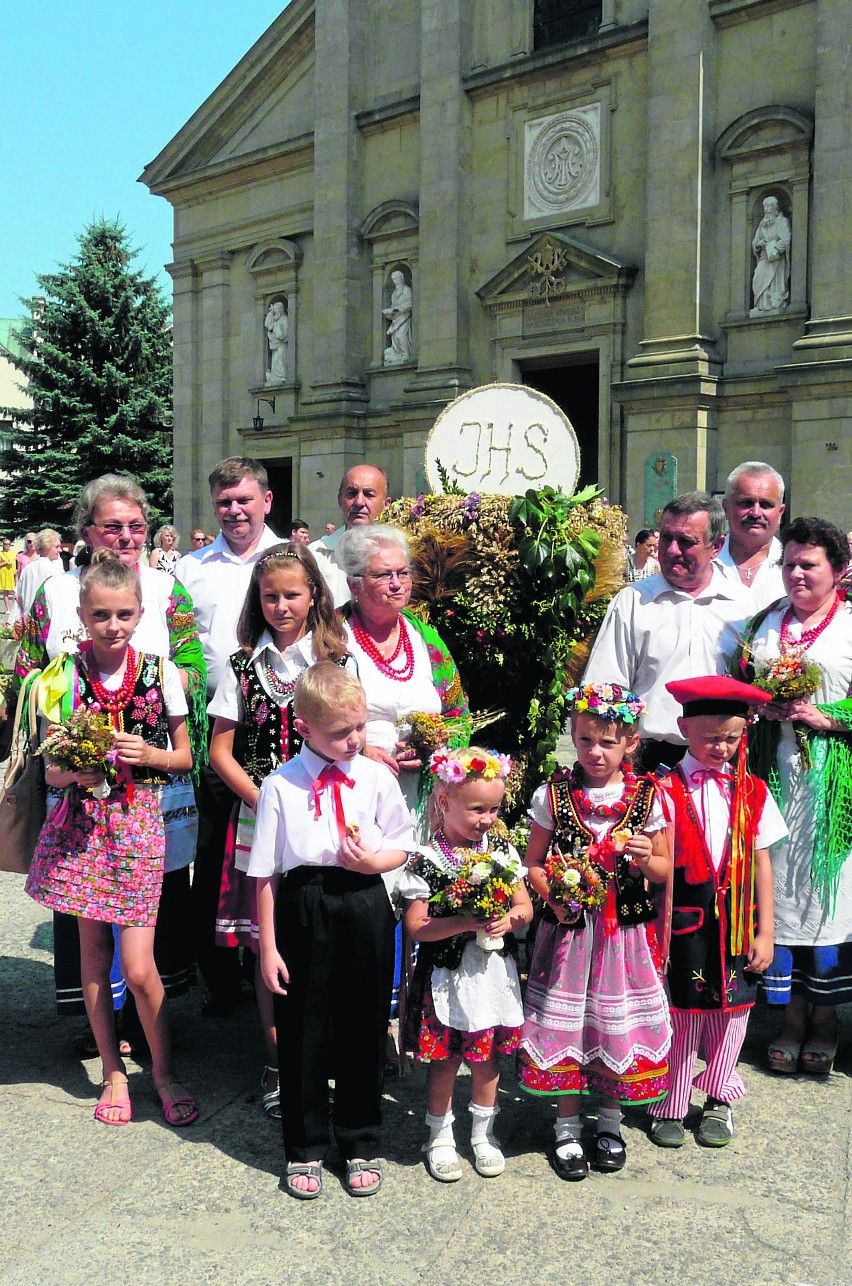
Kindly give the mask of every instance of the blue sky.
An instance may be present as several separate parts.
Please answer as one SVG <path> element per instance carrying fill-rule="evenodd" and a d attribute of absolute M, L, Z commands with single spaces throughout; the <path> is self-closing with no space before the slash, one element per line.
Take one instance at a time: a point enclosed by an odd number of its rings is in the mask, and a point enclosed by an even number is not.
<path fill-rule="evenodd" d="M 75 255 L 77 234 L 96 216 L 122 217 L 140 253 L 136 263 L 171 285 L 161 266 L 171 260 L 171 207 L 136 181 L 144 166 L 152 160 L 287 5 L 281 0 L 146 0 L 140 5 L 121 0 L 41 0 L 37 5 L 18 0 L 5 6 L 0 35 L 3 52 L 0 101 L 0 317 L 19 317 L 22 311 L 18 299 L 36 292 L 35 273 L 49 272 Z"/>

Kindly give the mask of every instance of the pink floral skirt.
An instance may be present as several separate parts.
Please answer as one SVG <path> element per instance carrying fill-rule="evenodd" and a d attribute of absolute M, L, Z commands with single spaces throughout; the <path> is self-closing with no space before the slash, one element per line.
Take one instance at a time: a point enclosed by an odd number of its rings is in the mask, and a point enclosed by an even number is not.
<path fill-rule="evenodd" d="M 668 1082 L 667 1058 L 671 1040 L 669 1007 L 659 972 L 654 928 L 643 925 L 607 929 L 600 915 L 588 915 L 585 927 L 577 930 L 543 921 L 539 926 L 524 1003 L 525 1016 L 518 1059 L 518 1078 L 523 1089 L 535 1094 L 570 1094 L 593 1090 L 629 1104 L 656 1101 L 666 1093 Z"/>
<path fill-rule="evenodd" d="M 122 802 L 122 795 L 115 794 L 102 801 L 74 788 L 44 822 L 26 884 L 26 892 L 38 903 L 59 912 L 92 920 L 137 927 L 153 927 L 156 922 L 162 882 L 165 845 L 164 829 L 156 789 L 136 784 L 132 803 Z"/>

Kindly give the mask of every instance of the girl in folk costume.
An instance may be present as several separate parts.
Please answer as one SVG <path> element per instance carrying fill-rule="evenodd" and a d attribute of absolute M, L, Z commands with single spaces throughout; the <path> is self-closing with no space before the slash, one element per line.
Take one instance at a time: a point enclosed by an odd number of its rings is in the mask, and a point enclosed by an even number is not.
<path fill-rule="evenodd" d="M 193 764 L 186 722 L 187 703 L 175 664 L 156 655 L 135 652 L 129 643 L 142 613 L 139 575 L 108 550 L 97 551 L 81 583 L 79 615 L 89 635 L 75 656 L 57 658 L 40 679 L 42 709 L 53 723 L 66 719 L 77 708 L 109 714 L 115 730 L 110 757 L 115 759 L 116 784 L 108 786 L 104 772 L 93 768 L 67 770 L 48 759 L 47 786 L 66 792 L 44 824 L 25 888 L 39 904 L 79 917 L 82 976 L 87 1013 L 103 1065 L 103 1090 L 94 1118 L 108 1125 L 128 1124 L 132 1110 L 114 1022 L 110 982 L 114 925 L 118 925 L 122 971 L 133 993 L 152 1059 L 154 1084 L 161 1101 L 164 1120 L 171 1126 L 187 1126 L 199 1116 L 196 1102 L 177 1084 L 172 1066 L 164 993 L 153 955 L 154 931 L 162 882 L 165 836 L 156 790 L 171 772 L 188 772 Z"/>
<path fill-rule="evenodd" d="M 759 975 L 770 964 L 773 954 L 773 880 L 768 848 L 788 832 L 765 783 L 746 772 L 745 731 L 749 707 L 770 701 L 768 694 L 724 675 L 672 681 L 666 688 L 685 709 L 677 724 L 689 747 L 680 765 L 659 783 L 668 797 L 673 824 L 674 873 L 671 900 L 671 937 L 668 973 L 673 1025 L 669 1091 L 665 1100 L 651 1106 L 651 1139 L 661 1147 L 680 1147 L 685 1140 L 684 1123 L 694 1086 L 708 1095 L 696 1136 L 700 1144 L 724 1147 L 734 1134 L 731 1104 L 746 1094 L 737 1066 Z M 706 1070 L 693 1080 L 695 1059 L 703 1042 Z M 739 749 L 736 773 L 729 766 Z"/>
<path fill-rule="evenodd" d="M 299 674 L 319 659 L 342 662 L 347 655 L 345 635 L 325 582 L 309 549 L 299 542 L 288 542 L 272 547 L 255 565 L 236 633 L 241 649 L 233 654 L 207 712 L 215 718 L 210 748 L 210 764 L 238 798 L 229 828 L 216 926 L 217 946 L 249 946 L 257 954 L 256 882 L 244 876 L 253 838 L 256 807 L 263 778 L 296 753 L 302 741 L 292 720 L 291 700 Z M 264 1111 L 280 1119 L 277 1049 L 272 996 L 255 969 L 256 991 L 267 1055 L 262 1081 Z"/>
<path fill-rule="evenodd" d="M 665 833 L 666 821 L 653 781 L 633 774 L 629 761 L 638 744 L 638 719 L 645 705 L 620 685 L 596 683 L 570 691 L 572 737 L 578 756 L 575 768 L 561 770 L 534 794 L 531 807 L 532 827 L 526 856 L 530 884 L 545 903 L 530 969 L 518 1066 L 520 1084 L 528 1093 L 558 1097 L 553 1165 L 561 1179 L 581 1180 L 590 1170 L 581 1142 L 580 1095 L 589 1090 L 601 1094 L 594 1158 L 598 1170 L 619 1171 L 626 1162 L 626 1147 L 620 1133 L 621 1105 L 653 1103 L 664 1095 L 667 1084 L 667 1057 L 671 1034 L 668 1007 L 659 973 L 659 956 L 654 928 L 655 906 L 645 883 L 665 883 L 671 865 Z"/>
<path fill-rule="evenodd" d="M 489 845 L 487 835 L 497 819 L 511 763 L 508 757 L 474 747 L 466 749 L 436 751 L 429 762 L 434 781 L 430 802 L 434 847 L 414 856 L 402 878 L 399 892 L 406 903 L 405 925 L 412 938 L 421 944 L 409 1000 L 405 1036 L 406 1047 L 428 1064 L 426 1121 L 431 1134 L 424 1148 L 428 1172 L 439 1182 L 454 1182 L 463 1176 L 453 1137 L 452 1097 L 456 1076 L 463 1061 L 469 1064 L 472 1077 L 472 1143 L 476 1171 L 485 1178 L 500 1175 L 506 1163 L 493 1135 L 499 1077 L 499 1055 L 517 1049 L 522 1011 L 517 966 L 509 950 L 514 932 L 531 921 L 532 907 L 523 882 L 524 870 L 512 846 Z M 453 913 L 451 889 L 474 854 L 491 855 L 499 864 L 500 885 L 493 899 L 499 908 L 485 923 L 467 914 Z"/>

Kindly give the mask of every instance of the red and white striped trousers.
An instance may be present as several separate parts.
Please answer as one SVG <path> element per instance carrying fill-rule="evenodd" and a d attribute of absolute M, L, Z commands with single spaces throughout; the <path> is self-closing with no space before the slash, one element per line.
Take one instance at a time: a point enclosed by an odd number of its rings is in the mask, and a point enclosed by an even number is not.
<path fill-rule="evenodd" d="M 676 1010 L 671 1011 L 673 1034 L 669 1057 L 669 1089 L 666 1099 L 649 1105 L 649 1113 L 655 1117 L 684 1120 L 688 1112 L 693 1087 L 722 1102 L 731 1103 L 745 1096 L 746 1090 L 743 1080 L 736 1069 L 746 1032 L 749 1007 L 730 1011 L 710 1010 L 700 1013 Z M 703 1038 L 706 1069 L 693 1079 L 695 1061 Z"/>

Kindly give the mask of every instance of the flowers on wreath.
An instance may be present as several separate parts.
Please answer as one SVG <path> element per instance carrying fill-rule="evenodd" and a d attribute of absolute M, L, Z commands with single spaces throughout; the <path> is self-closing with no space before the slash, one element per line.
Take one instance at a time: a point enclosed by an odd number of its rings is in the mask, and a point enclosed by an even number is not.
<path fill-rule="evenodd" d="M 463 748 L 450 751 L 442 749 L 436 750 L 430 757 L 429 770 L 438 779 L 448 784 L 457 784 L 469 778 L 481 778 L 485 780 L 506 779 L 510 774 L 512 767 L 512 759 L 507 755 L 495 751 Z"/>
<path fill-rule="evenodd" d="M 592 683 L 571 688 L 566 693 L 566 701 L 571 712 L 581 713 L 587 712 L 604 719 L 631 724 L 635 723 L 645 711 L 646 707 L 645 703 L 628 689 L 618 684 L 600 683 Z"/>

